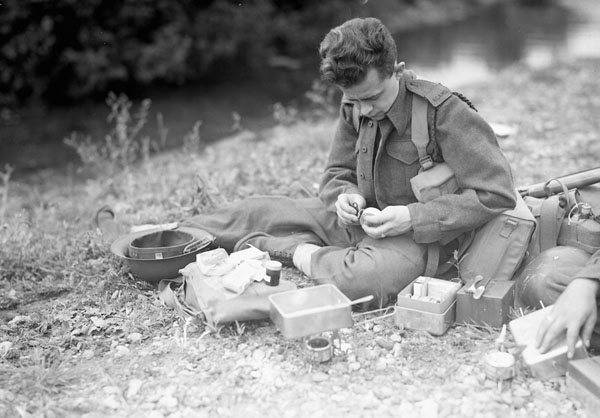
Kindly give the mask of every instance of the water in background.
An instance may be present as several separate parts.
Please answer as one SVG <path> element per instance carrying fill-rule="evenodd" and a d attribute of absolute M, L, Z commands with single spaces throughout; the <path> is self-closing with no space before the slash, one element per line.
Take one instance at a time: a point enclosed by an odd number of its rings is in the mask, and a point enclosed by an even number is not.
<path fill-rule="evenodd" d="M 395 35 L 398 44 L 399 58 L 422 77 L 440 82 L 451 88 L 456 88 L 465 83 L 483 81 L 502 69 L 517 62 L 524 62 L 534 67 L 549 66 L 556 60 L 600 57 L 600 3 L 594 0 L 570 0 L 568 13 L 561 7 L 553 4 L 531 7 L 515 2 L 507 2 L 470 19 Z M 196 121 L 202 121 L 200 133 L 203 142 L 211 142 L 232 134 L 234 123 L 233 112 L 240 115 L 242 128 L 256 130 L 273 125 L 273 104 L 279 102 L 287 105 L 301 98 L 318 75 L 317 56 L 299 59 L 303 67 L 298 70 L 268 68 L 260 77 L 246 78 L 242 68 L 235 77 L 212 86 L 198 86 L 152 92 L 151 122 L 146 131 L 157 141 L 158 131 L 154 118 L 159 111 L 168 130 L 168 146 L 180 146 L 184 135 L 191 130 Z M 74 151 L 63 145 L 63 139 L 74 131 L 90 135 L 95 140 L 101 140 L 110 128 L 106 121 L 108 109 L 104 104 L 86 104 L 71 108 L 31 108 L 20 111 L 18 117 L 0 125 L 0 169 L 8 162 L 15 167 L 17 177 L 45 168 L 63 168 L 75 166 L 79 161 Z"/>

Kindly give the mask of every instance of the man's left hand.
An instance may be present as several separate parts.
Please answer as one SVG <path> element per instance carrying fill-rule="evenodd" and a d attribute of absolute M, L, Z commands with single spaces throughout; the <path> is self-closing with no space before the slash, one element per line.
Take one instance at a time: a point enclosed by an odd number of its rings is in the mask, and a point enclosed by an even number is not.
<path fill-rule="evenodd" d="M 363 213 L 361 220 L 361 224 L 363 229 L 370 237 L 378 239 L 393 236 L 401 235 L 411 230 L 412 227 L 410 214 L 406 206 L 389 206 L 380 211 L 370 211 L 368 207 Z"/>
<path fill-rule="evenodd" d="M 557 299 L 551 311 L 551 315 L 547 316 L 541 323 L 536 336 L 536 346 L 543 354 L 549 349 L 558 337 L 562 336 L 566 330 L 568 357 L 572 359 L 577 341 L 580 336 L 588 347 L 597 317 L 597 306 L 596 299 L 600 283 L 599 281 L 590 279 L 574 279 Z"/>

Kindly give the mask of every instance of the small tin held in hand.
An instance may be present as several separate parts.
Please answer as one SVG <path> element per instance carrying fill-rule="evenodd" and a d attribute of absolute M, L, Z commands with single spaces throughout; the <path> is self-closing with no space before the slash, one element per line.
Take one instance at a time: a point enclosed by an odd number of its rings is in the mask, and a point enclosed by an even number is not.
<path fill-rule="evenodd" d="M 269 278 L 268 284 L 271 286 L 278 286 L 281 278 L 282 266 L 281 262 L 270 260 L 272 261 L 267 261 L 265 266 L 266 268 L 266 274 Z"/>

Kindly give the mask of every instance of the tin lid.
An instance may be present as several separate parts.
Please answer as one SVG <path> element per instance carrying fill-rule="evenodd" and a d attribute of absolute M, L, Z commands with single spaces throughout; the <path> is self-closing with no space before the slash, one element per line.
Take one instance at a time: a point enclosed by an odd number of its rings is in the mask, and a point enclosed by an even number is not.
<path fill-rule="evenodd" d="M 273 270 L 281 270 L 282 268 L 282 263 L 278 261 L 272 260 L 268 260 L 265 265 L 266 269 Z"/>

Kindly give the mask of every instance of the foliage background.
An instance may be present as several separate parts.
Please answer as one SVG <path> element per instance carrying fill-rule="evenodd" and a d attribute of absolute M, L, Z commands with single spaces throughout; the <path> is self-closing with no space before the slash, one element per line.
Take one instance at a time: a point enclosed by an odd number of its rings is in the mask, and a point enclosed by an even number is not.
<path fill-rule="evenodd" d="M 221 0 L 84 0 L 5 0 L 0 5 L 0 107 L 25 103 L 34 98 L 56 103 L 69 103 L 88 97 L 103 99 L 109 90 L 130 92 L 150 84 L 180 85 L 193 82 L 214 80 L 241 71 L 245 73 L 259 70 L 267 61 L 281 57 L 303 57 L 313 53 L 325 30 L 353 16 L 362 15 L 380 16 L 392 30 L 405 29 L 423 23 L 424 15 L 430 20 L 458 17 L 494 0 L 451 0 L 435 6 L 433 0 L 304 0 L 251 0 L 243 1 Z"/>

